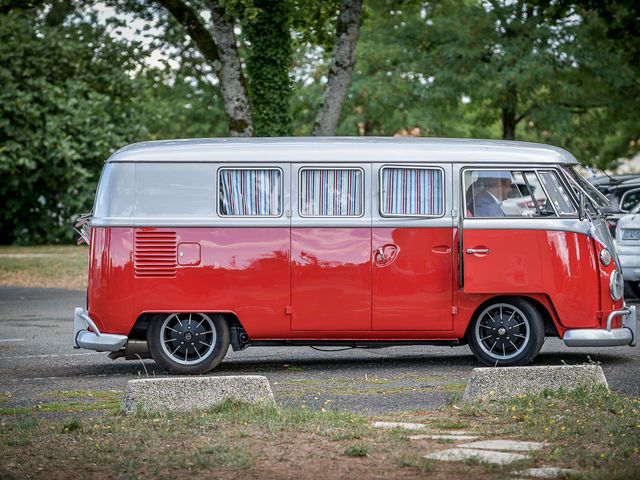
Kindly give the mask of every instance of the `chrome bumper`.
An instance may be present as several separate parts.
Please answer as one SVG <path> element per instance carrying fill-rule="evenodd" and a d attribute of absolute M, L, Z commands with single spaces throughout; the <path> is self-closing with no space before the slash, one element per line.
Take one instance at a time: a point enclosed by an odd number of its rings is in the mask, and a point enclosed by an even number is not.
<path fill-rule="evenodd" d="M 564 335 L 563 340 L 566 345 L 572 347 L 596 347 L 619 346 L 636 346 L 637 342 L 637 329 L 636 306 L 634 305 L 610 313 L 607 319 L 606 329 L 583 329 L 567 330 Z M 611 329 L 613 319 L 620 316 L 626 317 L 621 328 Z"/>
<path fill-rule="evenodd" d="M 113 351 L 117 351 L 123 348 L 129 338 L 125 335 L 109 334 L 105 334 L 101 333 L 93 321 L 85 311 L 81 307 L 76 307 L 74 313 L 74 348 L 81 348 L 100 352 Z M 87 330 L 89 326 L 92 331 Z"/>

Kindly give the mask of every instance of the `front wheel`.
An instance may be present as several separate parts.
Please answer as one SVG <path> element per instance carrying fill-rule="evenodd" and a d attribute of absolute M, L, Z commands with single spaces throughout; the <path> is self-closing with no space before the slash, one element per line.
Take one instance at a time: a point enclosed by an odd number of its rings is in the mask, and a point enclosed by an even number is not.
<path fill-rule="evenodd" d="M 497 299 L 480 310 L 471 323 L 468 333 L 468 343 L 473 353 L 482 363 L 492 366 L 511 366 L 528 364 L 537 356 L 544 342 L 545 336 L 544 322 L 537 308 L 528 301 L 520 298 Z"/>
<path fill-rule="evenodd" d="M 205 373 L 216 367 L 223 359 L 228 349 L 230 341 L 229 329 L 226 320 L 220 315 L 210 315 L 203 313 L 173 313 L 165 317 L 152 321 L 147 333 L 147 340 L 152 358 L 169 372 L 177 374 L 195 375 Z"/>

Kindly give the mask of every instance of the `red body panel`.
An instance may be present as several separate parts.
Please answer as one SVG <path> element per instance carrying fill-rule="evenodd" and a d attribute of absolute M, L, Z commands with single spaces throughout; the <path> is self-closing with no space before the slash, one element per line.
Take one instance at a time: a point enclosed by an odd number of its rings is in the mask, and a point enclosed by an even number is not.
<path fill-rule="evenodd" d="M 363 331 L 368 332 L 371 328 L 371 228 L 292 228 L 291 237 L 292 260 L 291 265 L 291 293 L 293 309 L 292 329 L 299 331 Z"/>
<path fill-rule="evenodd" d="M 92 228 L 91 234 L 89 268 L 88 298 L 89 312 L 91 317 L 101 331 L 128 334 L 132 327 L 137 317 L 133 309 L 134 280 L 133 275 L 133 228 Z"/>
<path fill-rule="evenodd" d="M 464 293 L 545 294 L 551 298 L 561 323 L 565 328 L 591 328 L 598 326 L 598 312 L 600 308 L 600 289 L 598 261 L 590 238 L 583 234 L 559 231 L 531 230 L 465 230 L 463 238 L 464 264 Z M 489 254 L 466 254 L 468 248 L 490 250 Z"/>
<path fill-rule="evenodd" d="M 372 326 L 373 330 L 385 330 L 448 331 L 452 329 L 452 277 L 453 273 L 452 252 L 452 228 L 373 228 L 373 251 L 381 247 L 384 254 L 384 260 L 379 253 L 374 254 L 372 287 L 373 315 Z"/>
<path fill-rule="evenodd" d="M 442 228 L 160 228 L 92 228 L 89 287 L 89 313 L 103 332 L 128 334 L 140 314 L 154 312 L 232 312 L 237 316 L 252 340 L 312 339 L 447 340 L 463 338 L 472 314 L 486 300 L 497 295 L 526 295 L 538 301 L 550 312 L 561 336 L 566 328 L 589 328 L 602 326 L 608 313 L 623 303 L 610 301 L 608 279 L 614 264 L 601 269 L 597 254 L 601 247 L 584 234 L 538 230 L 465 230 L 464 248 L 488 247 L 490 255 L 464 255 L 464 291 L 459 290 L 457 229 Z M 384 259 L 376 252 L 381 245 Z"/>

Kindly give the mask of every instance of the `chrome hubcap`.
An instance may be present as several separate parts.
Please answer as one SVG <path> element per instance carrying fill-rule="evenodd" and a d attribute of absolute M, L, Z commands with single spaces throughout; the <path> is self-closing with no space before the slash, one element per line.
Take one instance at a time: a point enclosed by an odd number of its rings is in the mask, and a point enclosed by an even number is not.
<path fill-rule="evenodd" d="M 531 334 L 529 321 L 525 314 L 515 306 L 505 303 L 492 305 L 483 311 L 476 322 L 475 333 L 480 348 L 488 355 L 497 360 L 505 360 L 513 358 L 522 352 L 529 343 Z"/>
<path fill-rule="evenodd" d="M 162 347 L 163 351 L 175 362 L 186 365 L 200 362 L 210 356 L 214 351 L 217 338 L 215 326 L 210 317 L 202 313 L 176 313 L 167 317 L 162 324 L 160 331 Z"/>

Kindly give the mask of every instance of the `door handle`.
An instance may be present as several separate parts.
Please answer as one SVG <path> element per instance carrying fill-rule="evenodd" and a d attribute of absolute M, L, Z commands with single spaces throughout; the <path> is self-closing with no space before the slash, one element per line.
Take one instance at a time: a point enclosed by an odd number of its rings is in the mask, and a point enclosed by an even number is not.
<path fill-rule="evenodd" d="M 474 248 L 469 248 L 465 250 L 467 254 L 488 254 L 490 253 L 490 249 L 486 248 L 480 248 L 472 249 Z"/>
<path fill-rule="evenodd" d="M 385 262 L 386 260 L 382 246 L 379 246 L 377 250 L 378 253 L 382 262 Z"/>

